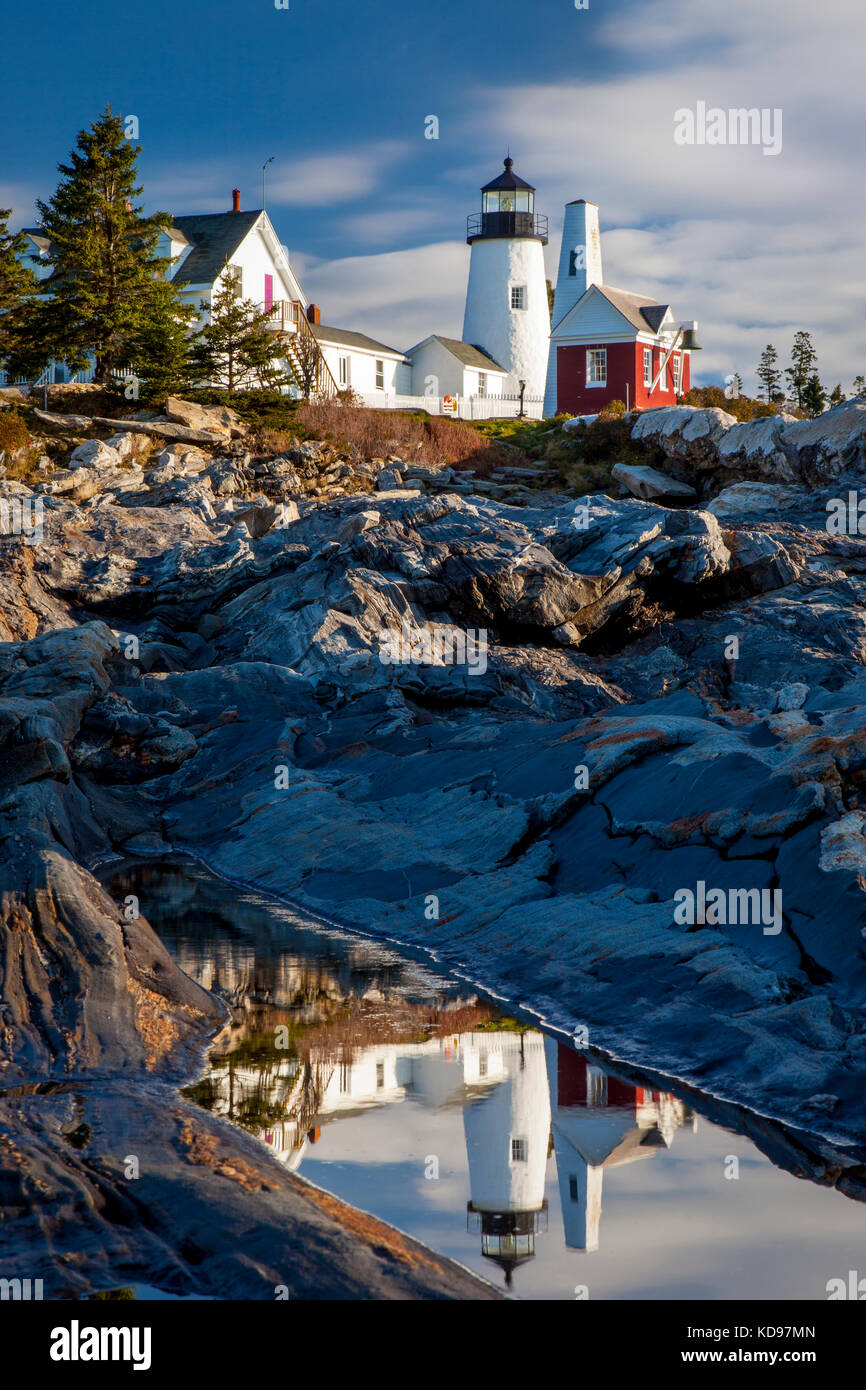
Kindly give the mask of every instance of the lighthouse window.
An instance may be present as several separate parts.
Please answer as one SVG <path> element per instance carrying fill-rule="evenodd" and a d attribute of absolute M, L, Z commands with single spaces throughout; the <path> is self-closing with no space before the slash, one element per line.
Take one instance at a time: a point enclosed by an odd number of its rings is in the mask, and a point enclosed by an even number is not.
<path fill-rule="evenodd" d="M 607 356 L 606 349 L 593 349 L 587 351 L 587 362 L 586 366 L 588 386 L 601 386 L 606 385 L 606 376 Z"/>
<path fill-rule="evenodd" d="M 643 353 L 643 378 L 645 387 L 651 387 L 653 379 L 653 354 L 651 348 L 644 348 Z"/>
<path fill-rule="evenodd" d="M 384 1062 L 379 1060 L 376 1064 L 376 1085 L 377 1089 L 384 1089 Z"/>
<path fill-rule="evenodd" d="M 512 1138 L 511 1143 L 511 1156 L 512 1162 L 525 1162 L 528 1158 L 528 1144 L 526 1138 Z"/>
<path fill-rule="evenodd" d="M 377 390 L 384 390 L 384 361 L 377 359 L 375 363 L 375 385 Z"/>
<path fill-rule="evenodd" d="M 522 285 L 513 285 L 511 288 L 511 309 L 526 309 L 526 286 Z"/>

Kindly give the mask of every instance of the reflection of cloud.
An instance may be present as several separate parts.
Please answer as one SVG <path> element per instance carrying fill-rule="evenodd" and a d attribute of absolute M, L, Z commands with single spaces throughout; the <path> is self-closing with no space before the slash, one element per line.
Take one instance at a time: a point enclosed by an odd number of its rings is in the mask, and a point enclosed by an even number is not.
<path fill-rule="evenodd" d="M 519 1298 L 573 1299 L 575 1284 L 588 1283 L 591 1299 L 823 1299 L 826 1281 L 859 1266 L 866 1232 L 866 1209 L 835 1192 L 794 1178 L 774 1168 L 747 1140 L 704 1121 L 696 1132 L 679 1130 L 674 1148 L 657 1153 L 652 1161 L 615 1168 L 605 1175 L 602 1248 L 590 1254 L 565 1249 L 554 1161 L 548 1162 L 546 1194 L 550 1205 L 549 1231 L 536 1237 L 537 1258 L 515 1274 L 515 1292 Z M 480 1256 L 478 1234 L 465 1230 L 469 1179 L 460 1108 L 431 1111 L 407 1101 L 323 1125 L 320 1142 L 308 1152 L 300 1173 L 496 1282 L 496 1274 Z M 437 1153 L 443 1178 L 423 1180 L 424 1157 Z M 740 1179 L 724 1179 L 724 1156 L 740 1155 Z"/>

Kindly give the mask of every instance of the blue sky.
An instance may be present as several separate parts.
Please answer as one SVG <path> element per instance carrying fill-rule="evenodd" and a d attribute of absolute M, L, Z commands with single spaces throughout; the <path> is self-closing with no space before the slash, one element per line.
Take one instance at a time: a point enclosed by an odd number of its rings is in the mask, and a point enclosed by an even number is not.
<path fill-rule="evenodd" d="M 866 286 L 862 160 L 866 104 L 860 69 L 866 29 L 863 0 L 645 0 L 593 0 L 580 12 L 570 0 L 385 5 L 384 0 L 294 0 L 278 11 L 271 0 L 193 0 L 132 6 L 86 0 L 74 12 L 52 11 L 41 21 L 20 6 L 4 18 L 0 97 L 5 150 L 0 170 L 0 203 L 15 207 L 14 225 L 33 221 L 33 198 L 47 195 L 78 131 L 106 104 L 139 118 L 145 205 L 176 213 L 225 210 L 237 184 L 245 208 L 261 204 L 261 164 L 270 154 L 268 209 L 310 296 L 322 304 L 325 321 L 364 330 L 403 348 L 432 331 L 460 335 L 468 258 L 463 225 L 510 143 L 517 170 L 538 187 L 537 207 L 551 216 L 550 274 L 555 273 L 562 206 L 582 195 L 600 203 L 606 281 L 670 300 L 678 317 L 698 318 L 706 351 L 697 365 L 713 380 L 736 368 L 748 379 L 765 341 L 773 340 L 785 355 L 796 327 L 812 329 L 828 384 L 866 370 L 861 304 Z M 778 158 L 753 147 L 681 148 L 673 142 L 674 110 L 702 100 L 710 105 L 782 108 L 785 142 Z M 439 117 L 439 140 L 423 138 L 427 115 Z"/>

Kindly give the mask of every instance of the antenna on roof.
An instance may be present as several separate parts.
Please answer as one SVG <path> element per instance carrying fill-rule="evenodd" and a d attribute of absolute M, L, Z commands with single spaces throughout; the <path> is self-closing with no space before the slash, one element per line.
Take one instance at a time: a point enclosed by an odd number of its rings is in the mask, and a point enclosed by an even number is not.
<path fill-rule="evenodd" d="M 266 171 L 268 164 L 274 161 L 275 157 L 273 156 L 266 160 L 262 167 L 262 208 L 264 211 L 266 204 Z"/>

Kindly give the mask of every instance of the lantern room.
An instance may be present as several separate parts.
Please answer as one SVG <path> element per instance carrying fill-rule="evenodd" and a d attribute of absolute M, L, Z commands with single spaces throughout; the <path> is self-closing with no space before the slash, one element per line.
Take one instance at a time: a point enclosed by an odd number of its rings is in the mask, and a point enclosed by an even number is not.
<path fill-rule="evenodd" d="M 471 214 L 467 220 L 467 242 L 471 244 L 480 238 L 529 237 L 547 243 L 547 218 L 535 213 L 534 204 L 535 188 L 513 172 L 513 159 L 507 157 L 504 162 L 504 172 L 482 188 L 482 210 L 480 214 Z"/>

